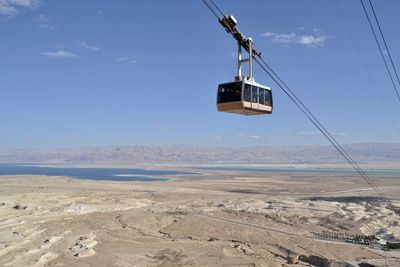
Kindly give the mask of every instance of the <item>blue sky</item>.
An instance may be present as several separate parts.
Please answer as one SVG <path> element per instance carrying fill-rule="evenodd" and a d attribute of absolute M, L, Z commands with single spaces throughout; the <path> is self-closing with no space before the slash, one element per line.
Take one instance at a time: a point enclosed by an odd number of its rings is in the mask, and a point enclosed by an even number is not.
<path fill-rule="evenodd" d="M 20 149 L 46 149 L 83 146 L 188 144 L 218 146 L 247 146 L 277 144 L 328 144 L 281 90 L 256 66 L 255 81 L 273 87 L 274 114 L 266 116 L 241 116 L 216 112 L 215 100 L 217 84 L 233 80 L 236 68 L 235 59 L 236 45 L 200 0 L 172 1 L 110 1 L 0 0 L 0 74 L 0 151 Z M 235 16 L 242 32 L 253 38 L 257 49 L 263 51 L 266 60 L 304 101 L 341 143 L 368 142 L 398 142 L 400 137 L 400 109 L 359 1 L 332 0 L 328 1 L 229 1 L 215 0 L 222 10 Z M 373 1 L 396 65 L 400 70 L 400 38 L 398 33 L 400 2 L 395 0 Z M 336 9 L 340 10 L 372 75 L 368 74 Z"/>

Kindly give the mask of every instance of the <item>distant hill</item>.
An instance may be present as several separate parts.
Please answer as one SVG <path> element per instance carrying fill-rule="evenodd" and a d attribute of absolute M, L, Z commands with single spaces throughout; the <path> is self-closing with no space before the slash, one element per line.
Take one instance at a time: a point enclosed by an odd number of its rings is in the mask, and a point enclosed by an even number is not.
<path fill-rule="evenodd" d="M 123 146 L 103 147 L 72 149 L 63 149 L 51 151 L 19 151 L 7 154 L 0 154 L 0 162 L 5 163 L 340 163 L 345 161 L 333 147 L 321 145 L 319 146 L 263 146 L 239 148 L 220 148 L 180 145 L 172 145 L 170 146 Z M 364 143 L 358 144 L 348 144 L 343 146 L 357 162 L 400 162 L 400 144 Z"/>

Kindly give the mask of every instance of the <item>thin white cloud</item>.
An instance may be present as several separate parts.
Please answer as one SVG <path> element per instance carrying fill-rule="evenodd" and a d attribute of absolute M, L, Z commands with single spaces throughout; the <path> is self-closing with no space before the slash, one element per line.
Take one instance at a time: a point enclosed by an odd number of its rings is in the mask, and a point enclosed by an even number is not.
<path fill-rule="evenodd" d="M 270 37 L 275 35 L 275 33 L 271 32 L 266 32 L 262 34 L 264 37 Z"/>
<path fill-rule="evenodd" d="M 313 27 L 312 30 L 313 32 L 317 33 L 322 32 L 322 29 L 317 27 Z"/>
<path fill-rule="evenodd" d="M 289 46 L 294 44 L 303 45 L 307 47 L 315 47 L 324 46 L 326 42 L 329 38 L 329 36 L 322 34 L 322 30 L 318 28 L 313 28 L 312 33 L 308 34 L 299 34 L 295 32 L 285 33 L 278 33 L 267 31 L 261 35 L 268 38 L 273 42 L 278 44 L 282 46 Z M 305 28 L 299 28 L 297 29 L 303 31 Z"/>
<path fill-rule="evenodd" d="M 76 45 L 82 47 L 86 49 L 94 52 L 97 52 L 101 49 L 97 46 L 89 44 L 85 41 L 75 40 L 74 43 Z"/>
<path fill-rule="evenodd" d="M 46 28 L 52 30 L 58 27 L 54 24 L 52 22 L 52 17 L 42 14 L 41 14 L 34 18 L 35 24 L 36 22 L 36 27 L 42 28 Z"/>
<path fill-rule="evenodd" d="M 285 34 L 279 34 L 271 35 L 272 39 L 272 41 L 279 44 L 288 45 L 295 42 L 297 37 L 295 33 L 291 32 L 293 33 Z"/>
<path fill-rule="evenodd" d="M 137 57 L 135 56 L 126 57 L 128 56 L 123 56 L 116 59 L 117 63 L 118 62 L 129 64 L 133 64 L 137 62 L 137 59 L 136 61 Z"/>
<path fill-rule="evenodd" d="M 298 133 L 301 135 L 310 135 L 312 136 L 319 135 L 322 133 L 318 131 L 302 131 Z"/>
<path fill-rule="evenodd" d="M 44 56 L 46 56 L 52 58 L 75 58 L 79 56 L 71 52 L 64 50 L 58 50 L 56 51 L 49 51 L 41 52 L 40 54 Z"/>
<path fill-rule="evenodd" d="M 34 18 L 36 20 L 34 21 L 45 23 L 49 21 L 50 19 L 51 18 L 43 14 L 41 14 L 39 15 Z"/>
<path fill-rule="evenodd" d="M 251 139 L 258 139 L 259 137 L 258 135 L 243 133 L 237 133 L 238 136 Z"/>
<path fill-rule="evenodd" d="M 19 14 L 21 9 L 34 9 L 38 7 L 41 3 L 41 0 L 0 0 L 0 15 L 11 16 L 15 16 Z"/>
<path fill-rule="evenodd" d="M 323 46 L 328 38 L 328 37 L 324 35 L 320 36 L 306 35 L 302 35 L 304 36 L 299 36 L 297 40 L 297 43 L 310 47 Z"/>

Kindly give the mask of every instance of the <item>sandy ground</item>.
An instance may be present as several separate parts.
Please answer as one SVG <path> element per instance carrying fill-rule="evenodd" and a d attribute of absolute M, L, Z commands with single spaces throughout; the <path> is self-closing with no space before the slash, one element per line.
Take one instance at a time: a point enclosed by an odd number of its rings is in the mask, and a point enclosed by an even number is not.
<path fill-rule="evenodd" d="M 400 240 L 400 180 L 398 175 L 372 175 L 390 201 L 379 199 L 366 183 L 354 174 L 304 173 L 269 173 L 226 171 L 205 171 L 201 174 L 187 177 L 181 176 L 170 182 L 122 182 L 75 180 L 64 177 L 32 176 L 0 176 L 0 266 L 323 266 L 361 266 L 367 263 L 372 264 L 367 266 L 400 266 L 400 253 L 396 251 L 383 251 L 377 246 L 367 246 L 314 239 L 312 233 L 327 230 L 366 235 L 374 234 L 381 238 L 381 242 Z M 160 166 L 164 169 L 174 167 Z"/>

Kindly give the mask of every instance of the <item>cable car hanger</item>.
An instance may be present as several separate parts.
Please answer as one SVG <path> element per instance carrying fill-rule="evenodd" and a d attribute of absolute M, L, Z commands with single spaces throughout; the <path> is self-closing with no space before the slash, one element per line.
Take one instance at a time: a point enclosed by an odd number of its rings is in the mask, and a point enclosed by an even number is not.
<path fill-rule="evenodd" d="M 271 88 L 262 85 L 255 82 L 253 72 L 253 61 L 256 56 L 260 56 L 261 52 L 256 51 L 253 46 L 253 42 L 252 38 L 246 38 L 236 27 L 237 23 L 236 19 L 231 15 L 229 16 L 223 16 L 219 18 L 219 22 L 225 29 L 229 33 L 234 37 L 238 44 L 237 69 L 237 76 L 235 77 L 235 81 L 221 84 L 218 86 L 217 101 L 217 111 L 248 115 L 272 114 L 273 105 Z M 249 72 L 248 76 L 242 75 L 242 64 L 248 63 L 248 68 Z M 248 52 L 248 58 L 242 59 L 242 47 Z"/>

